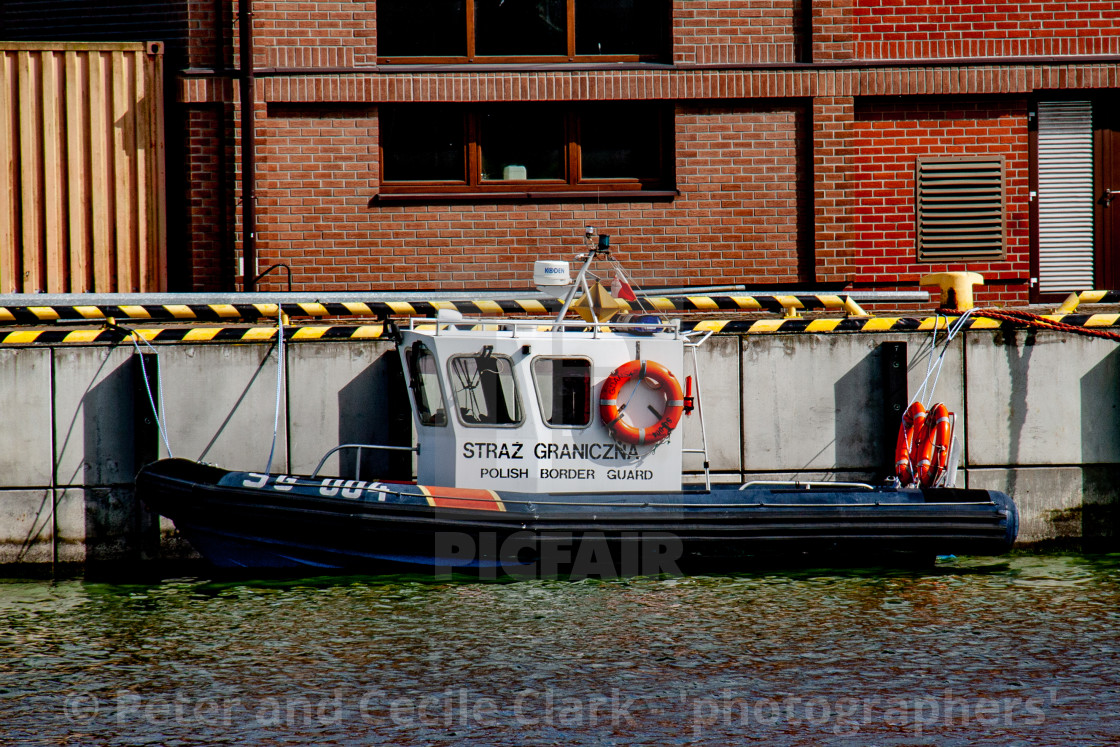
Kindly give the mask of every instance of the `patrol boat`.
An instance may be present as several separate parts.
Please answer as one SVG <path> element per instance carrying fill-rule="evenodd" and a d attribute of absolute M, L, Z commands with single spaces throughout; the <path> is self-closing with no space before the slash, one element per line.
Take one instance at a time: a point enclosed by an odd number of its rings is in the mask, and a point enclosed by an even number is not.
<path fill-rule="evenodd" d="M 682 332 L 679 320 L 646 315 L 614 316 L 616 310 L 641 305 L 618 266 L 611 291 L 590 272 L 595 260 L 611 260 L 608 236 L 591 240 L 574 279 L 567 262 L 537 261 L 534 276 L 539 288 L 564 302 L 556 316 L 543 319 L 471 319 L 449 309 L 430 319 L 411 319 L 394 333 L 409 388 L 417 446 L 415 482 L 396 482 L 365 475 L 320 475 L 329 455 L 344 450 L 368 450 L 409 448 L 350 443 L 332 448 L 311 475 L 239 472 L 182 459 L 163 459 L 143 468 L 136 480 L 138 494 L 153 510 L 173 520 L 179 532 L 212 564 L 227 568 L 365 570 L 435 574 L 461 572 L 482 576 L 607 576 L 733 569 L 758 558 L 806 557 L 844 565 L 867 556 L 930 559 L 939 554 L 995 555 L 1009 550 L 1017 534 L 1018 514 L 1012 499 L 997 491 L 954 488 L 956 462 L 942 421 L 919 446 L 921 431 L 910 417 L 900 436 L 900 476 L 885 484 L 780 482 L 712 484 L 707 461 L 697 350 L 707 334 Z M 705 470 L 694 485 L 682 483 L 684 454 L 699 451 Z M 701 448 L 684 449 L 682 422 L 691 419 L 699 429 Z"/>

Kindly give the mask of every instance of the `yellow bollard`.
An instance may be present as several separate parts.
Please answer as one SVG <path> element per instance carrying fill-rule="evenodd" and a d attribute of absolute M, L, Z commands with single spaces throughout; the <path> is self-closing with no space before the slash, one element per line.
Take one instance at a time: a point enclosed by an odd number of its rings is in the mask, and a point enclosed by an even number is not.
<path fill-rule="evenodd" d="M 972 286 L 985 284 L 983 276 L 974 272 L 956 271 L 954 272 L 934 273 L 924 276 L 920 281 L 920 286 L 935 285 L 941 288 L 940 305 L 941 310 L 962 311 L 974 308 Z"/>

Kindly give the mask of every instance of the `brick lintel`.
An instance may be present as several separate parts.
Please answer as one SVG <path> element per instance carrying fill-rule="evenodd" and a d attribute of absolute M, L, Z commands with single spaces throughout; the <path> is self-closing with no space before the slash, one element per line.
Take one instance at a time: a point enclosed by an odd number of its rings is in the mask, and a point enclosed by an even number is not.
<path fill-rule="evenodd" d="M 1120 61 L 1102 62 L 961 65 L 958 61 L 924 65 L 866 66 L 816 66 L 728 69 L 597 70 L 477 72 L 437 72 L 389 73 L 382 71 L 270 76 L 257 79 L 258 101 L 273 103 L 343 103 L 590 100 L 714 100 L 760 98 L 805 98 L 823 96 L 1022 94 L 1043 90 L 1120 88 Z M 180 76 L 179 96 L 184 103 L 213 102 L 219 76 Z"/>

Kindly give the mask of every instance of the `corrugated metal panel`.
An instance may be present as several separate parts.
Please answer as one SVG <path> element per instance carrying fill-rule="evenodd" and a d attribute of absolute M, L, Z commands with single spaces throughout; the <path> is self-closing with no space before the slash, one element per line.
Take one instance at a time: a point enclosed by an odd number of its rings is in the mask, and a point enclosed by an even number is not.
<path fill-rule="evenodd" d="M 0 189 L 0 292 L 152 292 L 166 289 L 165 254 L 164 151 L 162 124 L 162 49 L 159 44 L 5 43 L 0 48 L 0 163 L 4 172 Z"/>
<path fill-rule="evenodd" d="M 1004 250 L 1004 198 L 1003 158 L 998 156 L 983 158 L 919 158 L 917 162 L 917 233 L 919 261 L 944 261 L 1002 257 Z"/>
<path fill-rule="evenodd" d="M 1076 291 L 1094 288 L 1093 148 L 1092 107 L 1089 101 L 1056 101 L 1038 103 L 1038 211 L 1039 289 L 1043 293 Z"/>

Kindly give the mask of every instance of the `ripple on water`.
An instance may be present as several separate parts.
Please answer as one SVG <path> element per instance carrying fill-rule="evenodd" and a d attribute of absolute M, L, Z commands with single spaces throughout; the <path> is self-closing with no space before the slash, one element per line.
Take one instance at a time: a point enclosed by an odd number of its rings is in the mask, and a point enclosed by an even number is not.
<path fill-rule="evenodd" d="M 1008 559 L 953 558 L 926 572 L 812 570 L 679 578 L 575 582 L 431 583 L 392 576 L 256 581 L 173 579 L 150 585 L 0 582 L 0 737 L 15 743 L 176 744 L 726 744 L 750 739 L 777 744 L 1100 744 L 1120 742 L 1120 556 L 1016 555 Z"/>

